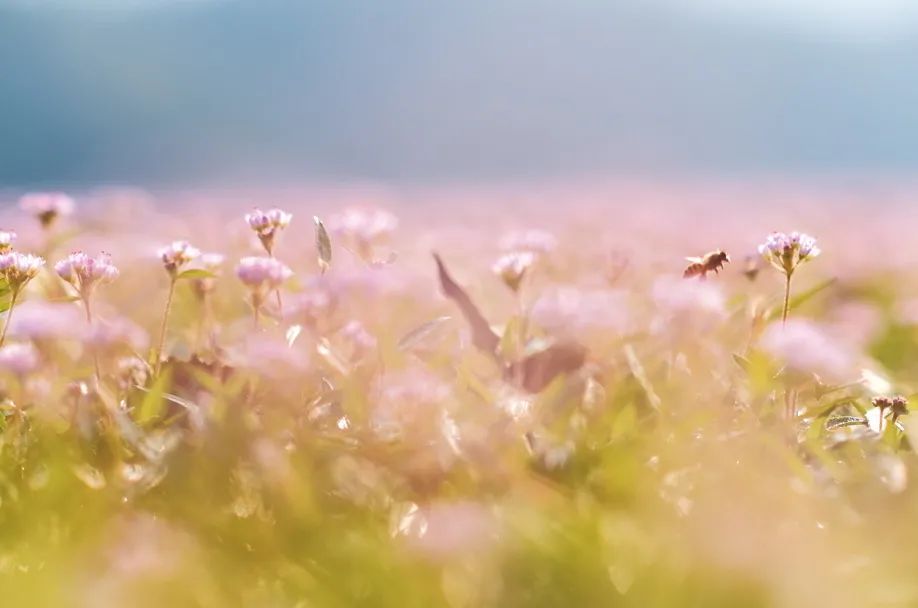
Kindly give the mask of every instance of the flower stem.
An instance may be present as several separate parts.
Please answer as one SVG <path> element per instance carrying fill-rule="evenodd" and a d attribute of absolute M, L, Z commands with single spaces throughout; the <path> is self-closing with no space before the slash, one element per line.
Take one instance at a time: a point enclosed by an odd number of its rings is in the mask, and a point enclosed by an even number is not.
<path fill-rule="evenodd" d="M 255 329 L 258 330 L 260 325 L 260 315 L 262 302 L 263 298 L 257 293 L 253 292 L 252 297 L 253 318 L 254 324 Z"/>
<path fill-rule="evenodd" d="M 154 378 L 158 377 L 161 369 L 162 362 L 161 362 L 169 316 L 175 290 L 176 280 L 172 278 L 170 284 L 163 316 L 160 331 L 158 342 L 154 355 Z"/>
<path fill-rule="evenodd" d="M 786 277 L 784 300 L 782 319 L 782 326 L 787 324 L 786 323 L 789 311 L 789 303 L 791 279 L 791 275 L 789 272 Z"/>
<path fill-rule="evenodd" d="M 0 332 L 0 348 L 4 344 L 15 304 L 19 294 L 18 290 L 14 289 L 11 293 L 10 305 L 3 326 L 2 332 Z"/>
<path fill-rule="evenodd" d="M 101 383 L 101 374 L 98 353 L 94 347 L 92 356 L 97 388 Z M 83 301 L 87 324 L 91 330 L 93 323 L 90 301 L 88 294 L 83 296 Z"/>
<path fill-rule="evenodd" d="M 279 286 L 275 291 L 276 296 L 276 300 L 278 308 L 278 314 L 282 320 L 283 318 L 283 306 L 281 293 Z M 263 244 L 270 258 L 275 259 L 273 243 L 273 238 L 268 242 L 263 241 Z M 257 326 L 257 320 L 256 323 Z"/>

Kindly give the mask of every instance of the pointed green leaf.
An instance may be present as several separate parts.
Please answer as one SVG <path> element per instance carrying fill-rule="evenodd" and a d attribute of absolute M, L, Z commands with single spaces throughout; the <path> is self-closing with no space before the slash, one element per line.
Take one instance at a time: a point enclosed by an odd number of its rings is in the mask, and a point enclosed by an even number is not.
<path fill-rule="evenodd" d="M 169 371 L 167 370 L 158 377 L 150 388 L 146 390 L 138 411 L 137 419 L 140 424 L 145 424 L 155 419 L 161 415 L 164 409 L 166 389 L 170 382 Z"/>

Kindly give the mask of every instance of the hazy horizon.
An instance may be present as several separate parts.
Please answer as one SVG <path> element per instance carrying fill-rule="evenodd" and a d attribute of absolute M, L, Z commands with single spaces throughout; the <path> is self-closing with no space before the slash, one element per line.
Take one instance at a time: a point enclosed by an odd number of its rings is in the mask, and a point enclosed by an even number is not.
<path fill-rule="evenodd" d="M 385 4 L 225 0 L 89 2 L 9 0 L 0 3 L 0 109 L 6 125 L 0 144 L 0 186 L 9 188 L 116 182 L 142 185 L 272 180 L 367 181 L 433 183 L 568 179 L 614 175 L 909 175 L 918 165 L 918 86 L 912 77 L 918 67 L 918 7 L 894 0 L 869 3 L 851 0 L 828 7 L 818 2 L 704 0 L 601 3 L 583 0 L 563 4 L 501 0 L 486 5 L 395 0 Z"/>

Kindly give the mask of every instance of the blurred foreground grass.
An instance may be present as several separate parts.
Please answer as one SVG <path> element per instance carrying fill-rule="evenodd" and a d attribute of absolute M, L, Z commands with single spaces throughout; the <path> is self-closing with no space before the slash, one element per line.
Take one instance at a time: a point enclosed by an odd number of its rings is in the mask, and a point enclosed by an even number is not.
<path fill-rule="evenodd" d="M 238 217 L 114 212 L 103 206 L 62 226 L 30 230 L 27 218 L 12 214 L 23 250 L 39 251 L 55 262 L 72 248 L 111 249 L 122 276 L 97 294 L 100 325 L 111 329 L 128 320 L 142 336 L 116 331 L 104 341 L 74 330 L 68 289 L 48 268 L 30 284 L 0 355 L 4 396 L 0 456 L 0 591 L 7 606 L 743 606 L 912 606 L 918 604 L 918 524 L 910 419 L 880 421 L 872 397 L 915 392 L 918 331 L 907 286 L 895 272 L 830 273 L 821 259 L 802 271 L 788 329 L 780 329 L 781 283 L 768 268 L 744 277 L 741 250 L 723 274 L 704 281 L 681 279 L 681 256 L 698 243 L 660 242 L 655 260 L 635 251 L 612 254 L 604 242 L 558 226 L 555 242 L 545 236 L 517 294 L 488 273 L 501 234 L 474 225 L 468 232 L 414 225 L 357 235 L 348 223 L 332 234 L 321 264 L 303 212 L 280 237 L 278 253 L 297 273 L 283 290 L 283 315 L 268 306 L 255 329 L 244 288 L 228 270 L 239 256 L 257 254 L 260 245 Z M 473 345 L 474 336 L 456 306 L 442 297 L 430 251 L 434 243 L 495 329 L 501 361 L 519 360 L 565 343 L 584 347 L 585 360 L 548 380 L 534 392 Z M 161 375 L 152 379 L 145 354 L 164 306 L 166 276 L 148 244 L 185 236 L 229 256 L 225 275 L 178 282 Z M 24 371 L 10 346 L 33 345 L 38 361 Z M 198 281 L 215 281 L 205 301 Z"/>

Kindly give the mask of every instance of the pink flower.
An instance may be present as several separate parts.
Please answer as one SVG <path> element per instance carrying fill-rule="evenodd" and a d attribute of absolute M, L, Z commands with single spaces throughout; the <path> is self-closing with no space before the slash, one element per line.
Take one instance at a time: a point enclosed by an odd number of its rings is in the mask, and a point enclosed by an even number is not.
<path fill-rule="evenodd" d="M 469 556 L 485 551 L 497 541 L 499 528 L 493 515 L 488 509 L 479 503 L 468 501 L 438 502 L 424 506 L 412 505 L 398 521 L 395 533 L 404 537 L 411 548 L 433 559 L 445 559 L 456 556 Z"/>
<path fill-rule="evenodd" d="M 555 250 L 558 244 L 557 238 L 552 234 L 546 231 L 538 229 L 530 229 L 526 230 L 518 230 L 506 233 L 500 240 L 499 247 L 505 251 L 518 251 L 529 252 L 539 254 L 546 254 Z"/>
<path fill-rule="evenodd" d="M 215 274 L 219 272 L 225 261 L 225 256 L 218 253 L 207 253 L 200 256 L 200 264 L 203 269 Z"/>
<path fill-rule="evenodd" d="M 119 275 L 118 269 L 112 264 L 110 255 L 103 253 L 99 257 L 93 258 L 81 252 L 76 252 L 71 254 L 66 258 L 56 263 L 54 267 L 56 273 L 65 281 L 73 285 L 84 298 L 90 294 L 95 285 L 109 283 L 115 280 Z"/>
<path fill-rule="evenodd" d="M 339 332 L 342 338 L 349 342 L 355 355 L 369 351 L 375 348 L 377 344 L 376 338 L 366 330 L 363 324 L 356 320 L 352 320 L 345 325 Z"/>
<path fill-rule="evenodd" d="M 200 257 L 200 251 L 185 241 L 175 241 L 168 246 L 159 249 L 158 254 L 170 276 L 176 276 L 179 270 L 188 263 L 194 259 Z"/>
<path fill-rule="evenodd" d="M 284 264 L 274 258 L 266 257 L 243 257 L 236 268 L 237 277 L 247 286 L 251 289 L 258 291 L 265 289 L 276 289 L 287 280 L 293 276 L 292 270 Z"/>
<path fill-rule="evenodd" d="M 32 340 L 43 340 L 77 338 L 85 326 L 79 309 L 71 304 L 54 304 L 36 300 L 26 302 L 17 306 L 15 315 L 10 319 L 10 335 L 17 338 Z"/>
<path fill-rule="evenodd" d="M 853 358 L 850 352 L 837 341 L 833 339 L 819 326 L 809 321 L 791 319 L 783 326 L 779 323 L 773 323 L 766 329 L 759 344 L 765 351 L 792 370 L 805 373 L 814 373 L 833 380 L 843 380 L 853 364 Z"/>
<path fill-rule="evenodd" d="M 527 251 L 522 252 L 514 252 L 503 255 L 493 264 L 492 270 L 512 291 L 517 291 L 525 275 L 535 261 L 535 255 Z"/>
<path fill-rule="evenodd" d="M 599 288 L 579 288 L 568 286 L 554 289 L 540 296 L 533 306 L 531 313 L 531 319 L 544 329 L 557 335 L 572 334 L 576 335 L 589 333 L 595 330 L 609 330 L 623 334 L 631 329 L 632 315 L 628 299 L 623 291 Z"/>
<path fill-rule="evenodd" d="M 16 232 L 4 230 L 0 230 L 0 253 L 5 253 L 9 252 L 12 248 L 12 243 L 16 240 L 17 236 Z"/>
<path fill-rule="evenodd" d="M 292 214 L 277 208 L 264 212 L 260 209 L 256 208 L 250 213 L 246 214 L 245 219 L 251 228 L 261 236 L 273 233 L 278 230 L 286 228 L 292 219 Z"/>
<path fill-rule="evenodd" d="M 258 236 L 263 246 L 270 256 L 273 252 L 275 239 L 277 232 L 289 226 L 293 215 L 278 208 L 272 209 L 266 212 L 256 208 L 250 213 L 246 214 L 245 219 L 248 224 Z"/>
<path fill-rule="evenodd" d="M 149 343 L 149 337 L 145 330 L 130 320 L 122 317 L 118 317 L 104 322 L 97 322 L 85 327 L 83 343 L 92 350 L 113 350 L 121 346 L 126 346 L 135 351 L 145 349 Z"/>
<path fill-rule="evenodd" d="M 384 210 L 376 208 L 367 208 L 351 207 L 331 217 L 328 223 L 328 227 L 333 233 L 352 238 L 361 243 L 370 243 L 392 233 L 398 227 L 398 219 L 392 214 Z"/>
<path fill-rule="evenodd" d="M 720 287 L 714 284 L 697 281 L 687 281 L 672 277 L 662 277 L 653 283 L 652 292 L 652 298 L 657 307 L 671 315 L 677 315 L 693 312 L 701 312 L 719 315 L 725 312 L 726 299 Z"/>
<path fill-rule="evenodd" d="M 283 340 L 265 333 L 249 334 L 240 344 L 229 350 L 229 360 L 232 365 L 252 370 L 269 377 L 278 378 L 295 374 L 304 374 L 309 368 L 310 358 L 306 351 L 298 348 L 292 348 Z"/>
<path fill-rule="evenodd" d="M 30 343 L 16 343 L 0 347 L 0 368 L 8 371 L 19 376 L 23 376 L 28 374 L 37 369 L 39 365 L 39 354 L 36 348 Z"/>
<path fill-rule="evenodd" d="M 818 256 L 821 252 L 816 243 L 816 239 L 806 234 L 795 232 L 788 234 L 776 232 L 769 235 L 764 244 L 760 245 L 758 249 L 763 258 L 773 266 L 788 276 L 792 274 L 799 264 L 809 261 Z"/>
<path fill-rule="evenodd" d="M 15 252 L 0 254 L 0 274 L 6 278 L 12 290 L 18 290 L 25 286 L 28 282 L 36 276 L 45 263 L 45 259 L 34 255 Z"/>
<path fill-rule="evenodd" d="M 75 205 L 73 199 L 64 193 L 56 192 L 46 192 L 42 193 L 30 193 L 23 196 L 19 202 L 21 209 L 37 217 L 44 227 L 49 226 L 57 217 L 62 216 L 69 215 L 73 212 Z"/>

